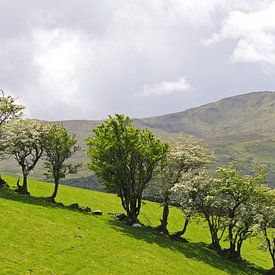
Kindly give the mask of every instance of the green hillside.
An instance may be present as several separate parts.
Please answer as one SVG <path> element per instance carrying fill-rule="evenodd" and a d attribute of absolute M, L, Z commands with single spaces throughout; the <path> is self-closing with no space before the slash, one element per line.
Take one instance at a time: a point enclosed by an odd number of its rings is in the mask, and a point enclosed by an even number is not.
<path fill-rule="evenodd" d="M 207 104 L 200 107 L 187 110 L 183 112 L 156 117 L 142 119 L 141 124 L 146 125 L 151 128 L 157 129 L 161 129 L 167 132 L 175 133 L 182 132 L 202 138 L 207 139 L 215 137 L 222 136 L 245 134 L 256 134 L 268 136 L 275 134 L 275 92 L 260 92 L 256 93 L 252 93 L 226 98 L 216 102 Z"/>
<path fill-rule="evenodd" d="M 256 266 L 241 266 L 228 261 L 221 258 L 208 248 L 209 235 L 205 224 L 197 219 L 192 221 L 186 235 L 189 243 L 176 242 L 156 233 L 148 227 L 138 228 L 132 228 L 115 221 L 107 212 L 121 212 L 120 200 L 114 195 L 64 186 L 61 186 L 57 201 L 62 202 L 65 206 L 50 204 L 44 198 L 52 192 L 53 184 L 36 181 L 30 181 L 29 187 L 32 197 L 15 194 L 11 191 L 0 191 L 0 210 L 1 228 L 0 241 L 1 245 L 0 254 L 0 274 L 7 274 L 145 274 L 259 274 L 272 266 L 268 255 L 257 250 L 258 241 L 254 239 L 245 243 L 243 254 L 245 258 Z M 161 214 L 161 206 L 155 203 L 144 201 L 140 217 L 142 222 L 151 226 L 157 225 Z M 169 222 L 171 231 L 179 230 L 182 226 L 183 218 L 179 210 L 172 209 Z M 99 209 L 104 212 L 103 216 L 97 216 L 70 209 L 69 205 L 76 202 L 83 206 L 88 206 L 93 209 Z M 4 177 L 10 184 L 15 186 L 16 178 Z"/>

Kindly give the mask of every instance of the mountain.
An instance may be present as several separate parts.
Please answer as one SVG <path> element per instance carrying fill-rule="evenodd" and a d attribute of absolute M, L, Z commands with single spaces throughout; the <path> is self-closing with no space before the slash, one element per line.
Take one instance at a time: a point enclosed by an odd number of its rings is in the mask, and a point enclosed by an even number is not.
<path fill-rule="evenodd" d="M 265 164 L 270 167 L 270 172 L 269 183 L 275 186 L 275 92 L 255 92 L 231 97 L 181 112 L 169 114 L 161 116 L 132 120 L 135 126 L 141 128 L 147 128 L 153 131 L 156 135 L 164 140 L 168 140 L 175 137 L 179 133 L 184 133 L 199 138 L 211 148 L 217 154 L 217 161 L 215 166 L 224 165 L 228 164 L 230 161 L 235 160 L 243 164 L 244 168 L 248 171 L 248 166 L 254 162 Z M 76 134 L 82 149 L 74 158 L 74 161 L 82 160 L 84 163 L 88 160 L 85 156 L 85 138 L 92 134 L 92 129 L 103 121 L 81 120 L 61 121 L 67 129 Z M 2 162 L 1 166 L 7 171 L 13 172 L 14 170 L 10 162 Z M 84 167 L 80 172 L 81 177 L 89 177 L 91 173 Z M 41 164 L 34 175 L 40 177 L 42 172 Z M 71 184 L 70 179 L 67 183 Z"/>
<path fill-rule="evenodd" d="M 140 120 L 141 125 L 154 129 L 162 130 L 166 132 L 175 133 L 184 132 L 184 133 L 206 139 L 222 136 L 231 136 L 243 134 L 274 135 L 275 131 L 275 92 L 256 92 L 227 98 L 208 104 L 181 112 L 157 117 L 147 118 Z"/>

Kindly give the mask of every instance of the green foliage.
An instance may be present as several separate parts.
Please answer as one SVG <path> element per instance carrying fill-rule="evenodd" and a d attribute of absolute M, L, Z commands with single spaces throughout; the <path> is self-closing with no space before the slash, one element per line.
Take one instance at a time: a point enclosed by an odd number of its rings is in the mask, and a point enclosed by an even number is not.
<path fill-rule="evenodd" d="M 221 248 L 220 241 L 227 231 L 226 239 L 229 243 L 229 247 L 226 251 L 227 256 L 235 260 L 241 260 L 241 250 L 244 241 L 256 234 L 256 219 L 259 215 L 263 206 L 267 199 L 267 194 L 270 188 L 265 185 L 266 179 L 266 171 L 265 167 L 258 167 L 253 175 L 242 175 L 240 169 L 236 164 L 232 164 L 231 166 L 217 169 L 218 179 L 211 178 L 205 170 L 195 174 L 190 173 L 183 176 L 179 182 L 174 186 L 173 190 L 184 211 L 193 214 L 202 214 L 207 221 L 212 240 L 212 244 L 214 248 L 221 252 Z"/>
<path fill-rule="evenodd" d="M 52 178 L 58 181 L 63 178 L 65 178 L 67 174 L 72 174 L 77 173 L 78 168 L 80 164 L 73 165 L 64 162 L 76 152 L 80 150 L 80 148 L 77 144 L 77 141 L 75 135 L 70 134 L 67 129 L 60 124 L 54 123 L 49 125 L 45 138 L 44 149 L 45 161 L 45 165 L 48 170 L 47 177 Z"/>
<path fill-rule="evenodd" d="M 265 199 L 265 194 L 264 194 L 266 179 L 266 168 L 261 166 L 257 168 L 254 175 L 241 175 L 241 172 L 239 168 L 236 164 L 232 164 L 229 168 L 219 168 L 217 171 L 219 177 L 216 181 L 216 185 L 218 189 L 218 198 L 223 205 L 226 211 L 224 224 L 228 229 L 228 238 L 230 245 L 228 252 L 230 257 L 241 257 L 241 249 L 243 242 L 253 234 L 254 234 L 254 218 Z"/>
<path fill-rule="evenodd" d="M 87 166 L 95 172 L 97 176 L 105 181 L 106 188 L 112 192 L 116 192 L 121 199 L 123 207 L 126 211 L 130 223 L 135 223 L 140 210 L 142 193 L 147 184 L 151 179 L 156 166 L 166 153 L 168 145 L 159 141 L 149 130 L 140 130 L 132 126 L 130 118 L 125 116 L 116 114 L 115 117 L 111 117 L 101 125 L 93 129 L 94 137 L 87 139 L 88 150 L 87 155 L 91 160 Z"/>
<path fill-rule="evenodd" d="M 52 196 L 52 200 L 56 197 L 59 180 L 66 177 L 66 175 L 71 174 L 77 173 L 78 169 L 81 165 L 81 163 L 77 164 L 66 163 L 66 160 L 72 156 L 76 152 L 81 149 L 77 145 L 77 141 L 75 135 L 71 135 L 66 128 L 60 124 L 54 123 L 49 125 L 46 132 L 44 144 L 45 167 L 48 172 L 44 174 L 49 178 L 53 178 L 55 182 L 55 190 Z"/>
<path fill-rule="evenodd" d="M 266 188 L 265 189 L 261 191 L 260 195 L 264 194 L 263 198 L 260 205 L 258 206 L 258 210 L 256 215 L 254 219 L 255 224 L 255 228 L 257 232 L 261 232 L 263 236 L 263 240 L 261 248 L 268 251 L 272 260 L 273 264 L 273 272 L 275 272 L 275 189 Z"/>

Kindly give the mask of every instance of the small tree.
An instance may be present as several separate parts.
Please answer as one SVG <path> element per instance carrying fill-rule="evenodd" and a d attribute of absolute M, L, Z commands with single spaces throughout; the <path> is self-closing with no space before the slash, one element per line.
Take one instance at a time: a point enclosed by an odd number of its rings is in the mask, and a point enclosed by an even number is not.
<path fill-rule="evenodd" d="M 15 120 L 8 124 L 7 124 L 4 131 L 5 133 L 4 145 L 6 154 L 13 156 L 21 168 L 23 176 L 23 184 L 21 187 L 18 183 L 18 192 L 25 194 L 29 194 L 27 186 L 27 179 L 30 172 L 33 171 L 38 161 L 41 157 L 43 152 L 44 146 L 45 127 L 44 124 L 38 121 L 26 120 Z"/>
<path fill-rule="evenodd" d="M 4 144 L 3 140 L 5 137 L 3 130 L 1 126 L 12 119 L 17 118 L 18 118 L 22 115 L 22 111 L 24 108 L 24 106 L 16 104 L 15 102 L 15 98 L 14 98 L 10 96 L 6 96 L 3 90 L 0 90 L 0 140 L 1 138 L 0 147 L 0 156 L 4 154 L 5 152 Z"/>
<path fill-rule="evenodd" d="M 66 163 L 66 160 L 72 156 L 76 152 L 81 149 L 77 145 L 77 141 L 75 135 L 71 135 L 66 128 L 65 128 L 60 124 L 55 123 L 48 126 L 48 129 L 45 138 L 44 149 L 45 163 L 45 167 L 48 173 L 44 174 L 49 178 L 53 178 L 55 184 L 54 191 L 51 197 L 50 197 L 52 201 L 56 201 L 55 200 L 58 190 L 59 183 L 60 179 L 65 178 L 69 174 L 73 174 L 77 173 L 78 169 L 81 165 L 81 163 L 75 164 Z"/>
<path fill-rule="evenodd" d="M 131 224 L 138 222 L 138 217 L 140 210 L 143 190 L 151 179 L 155 168 L 161 159 L 165 156 L 168 146 L 167 144 L 162 142 L 155 138 L 151 132 L 147 130 L 140 130 L 132 126 L 131 121 L 127 116 L 117 114 L 115 117 L 111 117 L 101 125 L 93 129 L 94 137 L 87 138 L 88 149 L 87 154 L 90 159 L 88 166 L 91 170 L 94 170 L 97 176 L 105 181 L 105 186 L 109 191 L 117 193 L 121 200 L 122 205 L 127 214 L 128 222 Z"/>
<path fill-rule="evenodd" d="M 265 185 L 266 169 L 263 167 L 258 167 L 255 175 L 241 175 L 239 167 L 233 164 L 227 168 L 219 168 L 217 171 L 219 177 L 216 181 L 216 185 L 219 193 L 219 197 L 226 210 L 225 226 L 227 226 L 228 232 L 227 238 L 230 244 L 227 254 L 228 257 L 237 260 L 241 259 L 241 250 L 243 241 L 250 237 L 254 232 L 253 228 L 254 224 L 254 218 L 257 212 L 258 207 L 262 202 L 264 198 L 263 196 L 259 196 L 258 189 Z"/>
<path fill-rule="evenodd" d="M 262 199 L 261 203 L 258 208 L 257 214 L 255 217 L 255 227 L 258 232 L 262 233 L 263 237 L 263 244 L 261 248 L 268 251 L 272 260 L 273 266 L 271 272 L 271 274 L 275 274 L 275 191 L 268 187 L 266 187 L 265 190 L 261 190 L 261 194 L 265 193 L 264 194 L 264 202 Z"/>
<path fill-rule="evenodd" d="M 21 105 L 16 104 L 15 102 L 15 98 L 14 98 L 11 96 L 6 96 L 3 90 L 0 90 L 0 126 L 4 123 L 14 118 L 18 118 L 22 115 L 22 111 L 25 107 Z"/>
<path fill-rule="evenodd" d="M 158 186 L 158 195 L 163 205 L 163 213 L 161 223 L 157 228 L 160 232 L 169 233 L 167 229 L 169 211 L 169 207 L 171 200 L 170 192 L 172 187 L 177 183 L 178 183 L 184 173 L 187 173 L 206 165 L 211 163 L 214 158 L 213 153 L 209 151 L 201 144 L 197 141 L 190 137 L 186 137 L 180 136 L 175 144 L 172 145 L 166 157 L 159 167 L 157 176 Z M 184 224 L 183 229 L 175 234 L 175 237 L 179 237 L 185 232 L 188 222 L 188 218 Z M 185 215 L 187 217 L 189 216 Z"/>
<path fill-rule="evenodd" d="M 218 198 L 218 192 L 217 187 L 213 178 L 209 176 L 206 170 L 202 170 L 194 175 L 192 173 L 188 173 L 184 174 L 180 181 L 175 185 L 172 189 L 177 200 L 180 204 L 183 210 L 189 218 L 187 221 L 187 225 L 190 218 L 197 214 L 202 214 L 206 220 L 208 225 L 212 241 L 211 246 L 219 252 L 221 251 L 220 241 L 222 238 L 225 230 L 224 221 L 224 217 L 225 211 L 223 205 Z"/>

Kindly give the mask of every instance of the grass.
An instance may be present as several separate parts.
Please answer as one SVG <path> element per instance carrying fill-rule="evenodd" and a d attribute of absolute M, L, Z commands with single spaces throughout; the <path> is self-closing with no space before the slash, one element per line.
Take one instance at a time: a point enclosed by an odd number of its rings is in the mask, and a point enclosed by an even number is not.
<path fill-rule="evenodd" d="M 45 198 L 51 194 L 53 188 L 53 184 L 30 180 L 29 187 L 32 196 L 23 196 L 10 191 L 0 191 L 0 216 L 1 222 L 0 233 L 0 274 L 145 274 L 258 274 L 272 267 L 268 254 L 257 251 L 257 240 L 247 241 L 243 251 L 244 257 L 256 266 L 241 266 L 221 258 L 213 251 L 208 248 L 209 235 L 205 224 L 197 219 L 192 221 L 187 231 L 186 237 L 190 243 L 175 242 L 155 232 L 150 227 L 132 228 L 116 221 L 105 213 L 109 212 L 122 212 L 119 199 L 114 195 L 65 186 L 60 186 L 57 201 L 64 203 L 65 207 L 49 203 Z M 147 225 L 156 226 L 161 216 L 161 208 L 159 204 L 145 201 L 142 207 L 141 221 Z M 172 208 L 169 223 L 169 230 L 174 231 L 179 230 L 183 223 L 183 218 L 181 213 L 178 209 Z M 104 212 L 103 216 L 97 216 L 70 209 L 69 205 L 76 202 L 83 206 L 90 206 L 93 210 L 99 209 Z M 11 177 L 4 177 L 10 185 L 15 186 L 16 179 Z"/>

